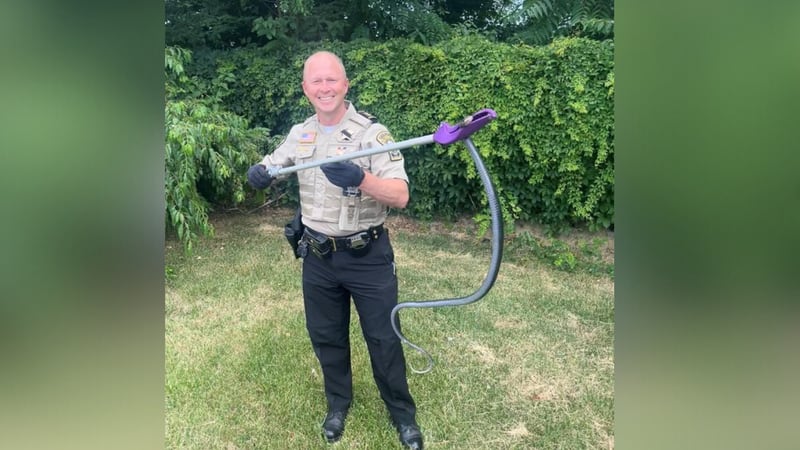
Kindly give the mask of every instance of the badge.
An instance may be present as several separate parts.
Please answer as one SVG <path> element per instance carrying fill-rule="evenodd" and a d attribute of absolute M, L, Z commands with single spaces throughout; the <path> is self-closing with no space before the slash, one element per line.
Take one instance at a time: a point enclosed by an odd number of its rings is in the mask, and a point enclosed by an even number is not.
<path fill-rule="evenodd" d="M 315 142 L 316 136 L 316 132 L 314 131 L 303 131 L 300 135 L 298 142 L 301 144 L 312 144 Z"/>
<path fill-rule="evenodd" d="M 391 135 L 388 131 L 381 131 L 376 137 L 376 139 L 379 144 L 384 145 L 395 142 Z"/>
<path fill-rule="evenodd" d="M 403 159 L 403 157 L 400 151 L 398 150 L 393 150 L 389 152 L 388 151 L 390 161 L 399 161 Z"/>

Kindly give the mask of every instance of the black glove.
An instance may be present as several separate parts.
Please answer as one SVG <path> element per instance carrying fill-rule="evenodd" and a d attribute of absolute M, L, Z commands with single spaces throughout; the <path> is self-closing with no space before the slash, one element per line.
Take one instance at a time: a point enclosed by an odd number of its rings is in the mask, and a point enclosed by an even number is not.
<path fill-rule="evenodd" d="M 349 161 L 344 162 L 336 162 L 322 165 L 321 168 L 324 173 L 330 182 L 335 185 L 343 188 L 360 186 L 365 176 L 362 168 Z"/>
<path fill-rule="evenodd" d="M 249 168 L 247 173 L 248 181 L 250 185 L 257 189 L 265 189 L 271 184 L 274 179 L 273 177 L 269 175 L 265 166 L 261 164 L 255 164 Z"/>

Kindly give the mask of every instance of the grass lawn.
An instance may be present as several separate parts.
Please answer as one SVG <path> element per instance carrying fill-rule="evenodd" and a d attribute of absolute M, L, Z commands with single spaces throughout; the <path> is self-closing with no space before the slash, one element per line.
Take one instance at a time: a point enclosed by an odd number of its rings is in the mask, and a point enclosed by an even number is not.
<path fill-rule="evenodd" d="M 165 444 L 169 449 L 402 449 L 373 381 L 367 354 L 354 308 L 351 329 L 355 397 L 343 439 L 333 446 L 325 444 L 318 429 L 326 410 L 321 375 L 305 329 L 302 303 L 300 261 L 293 258 L 282 229 L 294 211 L 270 208 L 253 214 L 214 215 L 215 236 L 199 242 L 192 255 L 186 255 L 177 241 L 168 239 L 166 251 L 165 339 L 166 401 Z M 614 299 L 613 271 L 577 270 L 568 273 L 512 244 L 507 247 L 498 279 L 488 295 L 474 304 L 461 307 L 401 310 L 404 335 L 431 353 L 436 363 L 431 373 L 408 375 L 427 449 L 613 449 Z M 418 223 L 397 215 L 386 220 L 395 251 L 400 285 L 400 301 L 419 301 L 466 296 L 479 286 L 489 266 L 490 242 L 477 239 L 469 222 L 450 224 Z M 426 361 L 412 349 L 406 347 L 406 358 L 414 367 L 423 368 Z"/>

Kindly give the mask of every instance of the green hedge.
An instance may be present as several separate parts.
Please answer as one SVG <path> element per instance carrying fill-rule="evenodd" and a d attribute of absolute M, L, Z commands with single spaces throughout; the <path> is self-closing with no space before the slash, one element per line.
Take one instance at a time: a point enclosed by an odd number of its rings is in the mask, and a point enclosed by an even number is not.
<path fill-rule="evenodd" d="M 204 55 L 195 72 L 229 80 L 223 99 L 226 108 L 249 119 L 253 125 L 271 129 L 275 135 L 282 135 L 313 112 L 303 96 L 300 81 L 303 61 L 313 50 L 328 49 L 342 55 L 351 83 L 349 98 L 360 108 L 378 116 L 398 141 L 433 133 L 442 121 L 453 123 L 482 108 L 494 108 L 499 118 L 472 137 L 497 186 L 507 218 L 543 224 L 556 228 L 585 225 L 595 228 L 614 226 L 614 131 L 613 108 L 614 98 L 613 43 L 577 38 L 561 39 L 548 46 L 536 47 L 493 42 L 477 36 L 462 36 L 430 47 L 400 39 L 382 43 L 367 42 L 300 44 L 290 48 L 241 50 Z M 411 183 L 410 215 L 422 218 L 482 213 L 486 200 L 464 143 L 447 146 L 432 145 L 404 151 Z"/>

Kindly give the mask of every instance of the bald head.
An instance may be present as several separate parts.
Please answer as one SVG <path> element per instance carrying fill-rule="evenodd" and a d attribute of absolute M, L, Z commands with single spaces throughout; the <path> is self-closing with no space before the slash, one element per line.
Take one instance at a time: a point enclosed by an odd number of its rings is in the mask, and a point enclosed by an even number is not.
<path fill-rule="evenodd" d="M 304 93 L 314 108 L 319 120 L 322 125 L 337 125 L 346 112 L 345 97 L 348 91 L 349 85 L 343 63 L 337 55 L 326 51 L 321 51 L 313 54 L 305 60 L 302 85 Z"/>
<path fill-rule="evenodd" d="M 327 51 L 318 51 L 307 58 L 304 64 L 303 76 L 303 80 L 306 80 L 311 72 L 316 68 L 321 66 L 325 67 L 329 67 L 333 66 L 340 70 L 342 78 L 347 79 L 346 71 L 342 60 L 334 53 Z"/>

